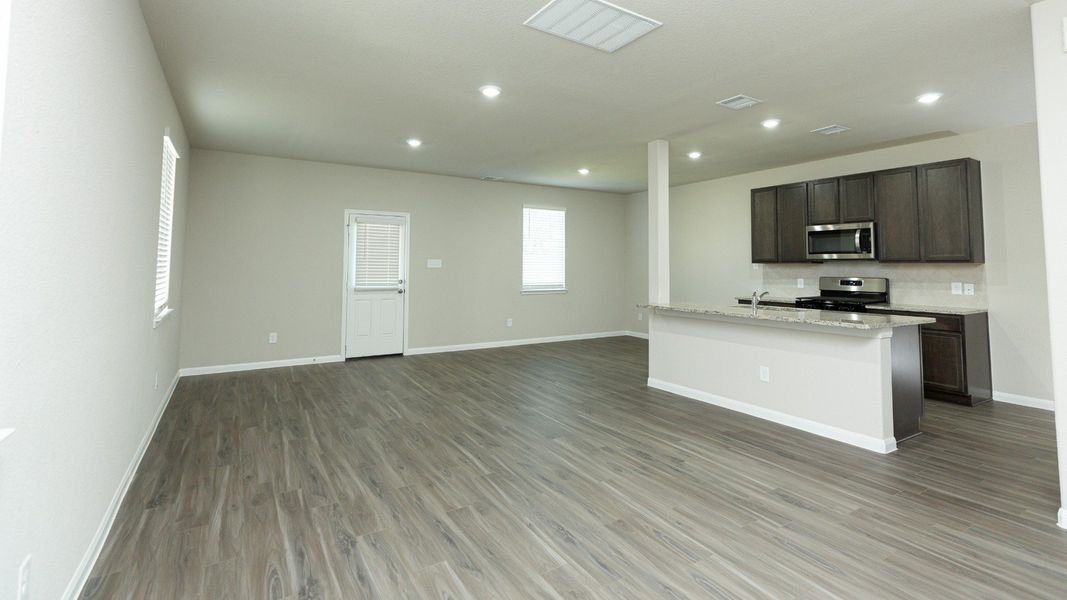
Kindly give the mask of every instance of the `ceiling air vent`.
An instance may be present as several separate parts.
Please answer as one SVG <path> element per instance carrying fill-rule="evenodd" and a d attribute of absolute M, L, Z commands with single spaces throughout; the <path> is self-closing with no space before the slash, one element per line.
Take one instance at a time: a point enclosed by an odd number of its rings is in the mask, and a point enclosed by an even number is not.
<path fill-rule="evenodd" d="M 764 101 L 748 96 L 742 94 L 716 102 L 718 105 L 735 110 L 740 110 L 754 106 L 763 102 Z"/>
<path fill-rule="evenodd" d="M 812 130 L 811 133 L 826 135 L 833 135 L 845 132 L 850 130 L 850 128 L 846 126 L 835 124 Z"/>
<path fill-rule="evenodd" d="M 607 52 L 613 52 L 661 26 L 662 23 L 614 5 L 602 0 L 552 0 L 523 23 L 529 27 L 588 46 Z"/>

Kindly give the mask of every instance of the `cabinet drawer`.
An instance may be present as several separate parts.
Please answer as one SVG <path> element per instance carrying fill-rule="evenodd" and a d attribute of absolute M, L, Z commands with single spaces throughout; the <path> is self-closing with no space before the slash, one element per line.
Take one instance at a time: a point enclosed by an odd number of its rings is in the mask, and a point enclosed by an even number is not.
<path fill-rule="evenodd" d="M 936 319 L 935 323 L 928 324 L 920 326 L 924 330 L 935 330 L 955 332 L 963 332 L 962 317 L 951 315 L 936 315 L 930 314 L 925 316 Z"/>

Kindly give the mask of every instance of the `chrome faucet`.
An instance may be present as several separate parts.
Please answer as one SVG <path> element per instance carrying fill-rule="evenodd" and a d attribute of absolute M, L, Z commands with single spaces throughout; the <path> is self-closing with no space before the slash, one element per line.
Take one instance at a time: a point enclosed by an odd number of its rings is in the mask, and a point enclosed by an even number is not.
<path fill-rule="evenodd" d="M 758 307 L 761 299 L 770 292 L 765 291 L 761 292 L 757 288 L 752 295 L 752 299 L 751 303 L 752 307 L 752 313 L 755 317 L 758 313 Z"/>

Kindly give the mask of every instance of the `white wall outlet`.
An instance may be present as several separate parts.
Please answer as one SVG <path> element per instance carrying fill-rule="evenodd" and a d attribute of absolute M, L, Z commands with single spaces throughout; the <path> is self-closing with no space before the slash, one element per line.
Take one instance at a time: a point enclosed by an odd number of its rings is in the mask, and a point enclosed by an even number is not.
<path fill-rule="evenodd" d="M 963 291 L 962 282 L 951 282 L 951 293 L 954 295 L 962 295 Z"/>
<path fill-rule="evenodd" d="M 802 289 L 805 287 L 805 283 L 804 278 L 797 278 L 796 283 L 797 281 L 797 288 Z"/>
<path fill-rule="evenodd" d="M 505 323 L 506 325 L 506 327 L 512 327 L 513 325 L 513 319 L 511 318 L 507 318 Z"/>
<path fill-rule="evenodd" d="M 644 319 L 644 313 L 642 312 L 638 312 L 637 315 L 637 320 L 639 321 L 643 321 Z"/>
<path fill-rule="evenodd" d="M 760 265 L 755 263 L 753 265 L 752 263 L 752 268 L 754 271 L 758 271 L 760 269 Z"/>
<path fill-rule="evenodd" d="M 759 366 L 759 377 L 761 382 L 770 383 L 770 371 L 769 367 L 765 366 Z"/>
<path fill-rule="evenodd" d="M 154 389 L 158 391 L 159 383 L 159 374 L 158 369 L 156 372 L 155 370 L 154 381 Z"/>
<path fill-rule="evenodd" d="M 20 566 L 18 578 L 17 597 L 18 600 L 29 600 L 30 572 L 30 568 L 32 555 L 27 555 Z"/>
<path fill-rule="evenodd" d="M 278 336 L 277 332 L 270 332 L 268 338 L 268 343 L 271 344 L 276 344 L 278 340 Z"/>
<path fill-rule="evenodd" d="M 443 267 L 443 263 L 442 259 L 427 259 L 426 267 L 429 269 L 439 269 Z"/>

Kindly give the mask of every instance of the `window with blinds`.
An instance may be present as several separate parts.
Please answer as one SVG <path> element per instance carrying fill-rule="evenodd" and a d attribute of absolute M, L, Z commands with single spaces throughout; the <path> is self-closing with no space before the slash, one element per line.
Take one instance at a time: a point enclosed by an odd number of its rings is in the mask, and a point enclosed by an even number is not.
<path fill-rule="evenodd" d="M 523 207 L 523 247 L 522 290 L 526 292 L 549 292 L 566 290 L 565 240 L 566 236 L 566 210 Z"/>
<path fill-rule="evenodd" d="M 154 315 L 157 323 L 168 311 L 172 248 L 172 238 L 176 167 L 179 156 L 170 137 L 165 135 L 163 141 L 163 151 L 161 189 L 158 228 L 154 302 Z"/>
<path fill-rule="evenodd" d="M 402 224 L 394 221 L 356 218 L 353 230 L 352 286 L 357 290 L 394 290 L 400 287 L 401 270 L 400 270 L 402 246 Z"/>

